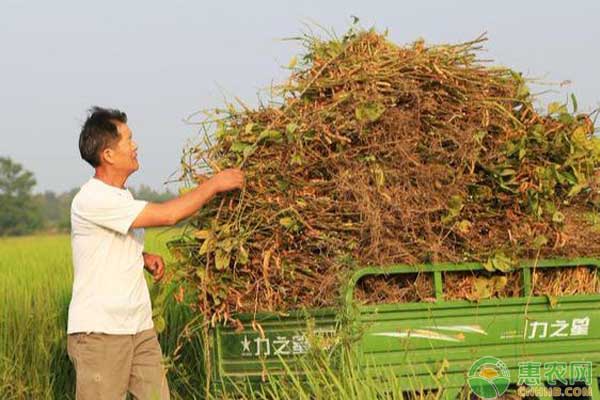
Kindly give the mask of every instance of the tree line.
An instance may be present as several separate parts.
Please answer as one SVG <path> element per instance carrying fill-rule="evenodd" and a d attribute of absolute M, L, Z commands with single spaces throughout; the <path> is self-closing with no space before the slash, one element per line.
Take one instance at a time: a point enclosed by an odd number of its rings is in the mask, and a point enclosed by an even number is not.
<path fill-rule="evenodd" d="M 68 232 L 70 228 L 70 207 L 72 199 L 80 188 L 74 188 L 66 192 L 58 193 L 51 191 L 46 191 L 42 193 L 32 193 L 37 182 L 33 173 L 27 170 L 20 164 L 7 157 L 0 157 L 0 236 L 23 235 L 41 231 L 52 232 Z M 155 202 L 162 202 L 174 197 L 173 193 L 167 190 L 159 192 L 146 185 L 142 184 L 137 188 L 129 188 L 135 198 Z"/>

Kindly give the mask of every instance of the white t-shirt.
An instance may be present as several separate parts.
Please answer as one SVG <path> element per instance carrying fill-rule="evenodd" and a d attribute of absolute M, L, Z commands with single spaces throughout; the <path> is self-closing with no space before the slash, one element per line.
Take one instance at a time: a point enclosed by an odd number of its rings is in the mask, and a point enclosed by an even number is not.
<path fill-rule="evenodd" d="M 69 308 L 67 333 L 86 332 L 100 332 L 110 334 L 134 334 L 153 327 L 151 304 L 149 293 L 143 270 L 144 229 L 130 228 L 132 223 L 148 202 L 134 199 L 129 190 L 115 187 L 107 184 L 96 178 L 92 178 L 81 187 L 74 198 L 71 207 L 71 237 L 74 274 L 73 292 Z"/>

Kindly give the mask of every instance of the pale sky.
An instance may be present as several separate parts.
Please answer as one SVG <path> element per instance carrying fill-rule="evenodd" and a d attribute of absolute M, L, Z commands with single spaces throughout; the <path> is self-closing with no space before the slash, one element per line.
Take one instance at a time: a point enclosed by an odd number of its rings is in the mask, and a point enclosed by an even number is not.
<path fill-rule="evenodd" d="M 376 0 L 211 2 L 205 1 L 30 1 L 0 0 L 0 156 L 9 156 L 35 173 L 38 183 L 36 191 L 50 190 L 61 191 L 80 186 L 94 172 L 79 156 L 77 143 L 80 127 L 90 106 L 97 105 L 120 108 L 127 113 L 139 148 L 140 169 L 129 181 L 130 185 L 148 184 L 160 190 L 171 173 L 177 171 L 181 152 L 186 142 L 197 137 L 197 128 L 183 122 L 186 117 L 195 111 L 224 105 L 223 99 L 238 96 L 251 104 L 256 104 L 257 92 L 287 77 L 287 71 L 283 68 L 301 49 L 298 44 L 281 39 L 301 34 L 307 24 L 318 24 L 342 34 L 349 26 L 352 15 L 359 16 L 362 26 L 389 30 L 391 39 L 397 43 L 409 43 L 420 37 L 431 43 L 467 41 L 486 31 L 489 39 L 486 56 L 526 74 L 551 82 L 572 81 L 572 85 L 545 96 L 545 101 L 564 100 L 568 93 L 575 93 L 583 110 L 590 111 L 600 106 L 600 22 L 600 1 L 449 1 L 380 1 Z"/>

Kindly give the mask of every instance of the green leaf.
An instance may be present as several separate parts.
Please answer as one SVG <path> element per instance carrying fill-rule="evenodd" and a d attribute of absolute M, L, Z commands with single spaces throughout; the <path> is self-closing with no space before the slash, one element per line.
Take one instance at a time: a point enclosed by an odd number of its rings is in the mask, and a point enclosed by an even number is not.
<path fill-rule="evenodd" d="M 214 241 L 212 237 L 210 237 L 204 241 L 200 248 L 198 252 L 198 255 L 202 255 L 207 254 L 210 250 L 211 252 L 214 242 Z"/>
<path fill-rule="evenodd" d="M 284 217 L 279 220 L 280 225 L 284 226 L 284 227 L 289 229 L 293 232 L 298 232 L 300 231 L 302 226 L 301 225 L 297 220 L 292 217 Z"/>
<path fill-rule="evenodd" d="M 166 327 L 166 322 L 163 316 L 162 315 L 157 317 L 154 320 L 154 328 L 157 333 L 160 333 L 164 331 Z"/>
<path fill-rule="evenodd" d="M 577 113 L 578 109 L 578 103 L 576 98 L 574 94 L 571 94 L 571 98 L 573 106 L 573 113 Z"/>
<path fill-rule="evenodd" d="M 461 220 L 457 225 L 457 230 L 462 233 L 465 234 L 466 234 L 471 230 L 472 224 L 470 221 L 466 220 Z"/>
<path fill-rule="evenodd" d="M 280 131 L 274 130 L 267 129 L 267 130 L 262 131 L 260 135 L 259 134 L 258 142 L 265 141 L 273 141 L 278 143 L 282 141 L 282 135 Z"/>
<path fill-rule="evenodd" d="M 256 151 L 257 147 L 253 145 L 249 146 L 243 150 L 243 155 L 244 159 L 248 158 L 251 155 Z"/>
<path fill-rule="evenodd" d="M 229 267 L 230 261 L 230 253 L 227 252 L 221 249 L 217 249 L 215 253 L 215 266 L 217 270 L 223 270 Z"/>
<path fill-rule="evenodd" d="M 486 131 L 480 130 L 482 131 L 477 131 L 474 135 L 474 137 L 478 144 L 481 144 L 483 140 L 487 134 L 487 131 Z"/>
<path fill-rule="evenodd" d="M 374 122 L 378 120 L 385 111 L 385 107 L 381 104 L 376 102 L 367 102 L 362 104 L 355 109 L 355 115 L 358 121 L 363 122 Z"/>
<path fill-rule="evenodd" d="M 483 262 L 483 266 L 486 271 L 493 272 L 495 270 L 492 262 L 491 259 L 488 258 L 484 264 Z"/>
<path fill-rule="evenodd" d="M 220 120 L 217 124 L 217 128 L 215 132 L 215 134 L 216 138 L 220 139 L 226 136 L 227 136 L 228 132 L 226 128 L 224 123 L 221 121 Z"/>
<path fill-rule="evenodd" d="M 301 198 L 297 199 L 296 200 L 296 204 L 297 204 L 301 207 L 303 208 L 307 206 L 308 205 L 307 201 Z"/>
<path fill-rule="evenodd" d="M 383 170 L 380 165 L 375 165 L 371 167 L 371 171 L 373 175 L 374 180 L 376 187 L 380 188 L 384 186 L 385 184 L 385 174 Z"/>
<path fill-rule="evenodd" d="M 178 191 L 180 196 L 181 195 L 182 195 L 189 192 L 194 188 L 190 187 L 180 187 Z"/>
<path fill-rule="evenodd" d="M 303 164 L 302 158 L 300 154 L 295 154 L 291 157 L 290 164 L 293 165 L 297 165 L 299 166 Z"/>
<path fill-rule="evenodd" d="M 547 299 L 551 309 L 555 309 L 558 304 L 558 298 L 555 296 L 551 296 L 553 295 L 546 294 Z"/>
<path fill-rule="evenodd" d="M 248 253 L 243 246 L 240 246 L 239 252 L 238 253 L 237 262 L 242 265 L 246 265 L 247 264 L 249 260 L 249 256 Z"/>
<path fill-rule="evenodd" d="M 568 125 L 572 124 L 575 120 L 573 116 L 572 115 L 568 113 L 566 106 L 563 106 L 562 112 L 560 114 L 558 120 L 562 123 Z"/>
<path fill-rule="evenodd" d="M 519 86 L 517 92 L 517 98 L 523 99 L 528 97 L 530 93 L 530 91 L 526 84 L 523 81 Z"/>
<path fill-rule="evenodd" d="M 173 279 L 176 280 L 180 280 L 188 276 L 188 271 L 184 269 L 178 269 L 174 272 L 173 276 Z"/>
<path fill-rule="evenodd" d="M 234 142 L 233 142 L 229 150 L 237 153 L 242 153 L 247 149 L 252 147 L 252 145 L 250 144 L 238 141 Z"/>
<path fill-rule="evenodd" d="M 553 213 L 552 217 L 552 221 L 556 223 L 560 224 L 564 222 L 565 218 L 564 214 L 559 211 L 557 211 Z"/>
<path fill-rule="evenodd" d="M 279 220 L 280 225 L 281 225 L 287 228 L 292 228 L 296 223 L 294 219 L 290 217 L 284 217 Z"/>
<path fill-rule="evenodd" d="M 498 174 L 501 176 L 509 176 L 514 175 L 516 174 L 516 170 L 508 168 L 503 170 Z"/>
<path fill-rule="evenodd" d="M 155 306 L 152 311 L 152 317 L 156 317 L 160 316 L 164 313 L 164 309 L 161 305 L 161 307 L 157 307 Z"/>
<path fill-rule="evenodd" d="M 462 211 L 463 205 L 462 198 L 457 195 L 453 195 L 449 200 L 447 205 L 448 209 L 448 214 L 441 219 L 442 223 L 446 223 L 451 222 L 455 218 L 460 215 L 461 209 Z"/>
<path fill-rule="evenodd" d="M 290 69 L 293 69 L 297 64 L 297 57 L 295 56 L 293 56 L 288 65 L 289 70 Z"/>
<path fill-rule="evenodd" d="M 532 245 L 534 249 L 540 249 L 548 243 L 548 238 L 544 235 L 540 235 L 536 237 L 533 242 Z"/>
<path fill-rule="evenodd" d="M 277 184 L 278 189 L 283 192 L 287 191 L 289 189 L 290 183 L 287 181 L 283 179 L 278 179 Z"/>
<path fill-rule="evenodd" d="M 462 199 L 459 195 L 453 195 L 450 199 L 448 203 L 448 205 L 449 209 L 459 211 L 463 208 Z"/>
<path fill-rule="evenodd" d="M 297 124 L 292 122 L 293 123 L 288 123 L 286 126 L 286 132 L 290 134 L 294 134 L 296 131 L 298 127 L 298 125 Z"/>
<path fill-rule="evenodd" d="M 199 239 L 207 239 L 210 237 L 211 233 L 211 231 L 209 230 L 199 230 L 194 233 L 194 236 Z"/>
<path fill-rule="evenodd" d="M 492 293 L 490 289 L 490 287 L 488 279 L 480 277 L 478 277 L 475 282 L 474 285 L 474 291 L 477 298 L 478 299 L 485 299 L 491 297 Z"/>
<path fill-rule="evenodd" d="M 226 252 L 231 252 L 235 244 L 235 239 L 231 237 L 218 241 L 217 245 L 219 248 Z"/>
<path fill-rule="evenodd" d="M 503 276 L 493 276 L 489 278 L 483 277 L 477 277 L 474 284 L 474 291 L 477 299 L 481 299 L 490 298 L 498 292 L 502 291 L 506 286 L 508 280 L 506 276 L 502 275 Z"/>
<path fill-rule="evenodd" d="M 587 183 L 579 183 L 575 185 L 574 185 L 569 192 L 568 191 L 567 197 L 571 197 L 575 196 L 580 193 L 583 189 L 587 188 Z"/>
<path fill-rule="evenodd" d="M 506 286 L 508 282 L 508 278 L 504 275 L 500 275 L 502 276 L 494 276 L 492 279 L 492 284 L 495 292 L 499 292 L 503 290 Z"/>
<path fill-rule="evenodd" d="M 568 182 L 568 183 L 573 185 L 577 183 L 577 181 L 576 176 L 571 173 L 566 171 L 561 173 L 560 172 L 561 177 Z"/>
<path fill-rule="evenodd" d="M 483 265 L 486 270 L 491 271 L 500 270 L 498 271 L 506 272 L 510 271 L 514 268 L 515 262 L 510 258 L 505 255 L 501 251 L 493 255 L 495 256 L 489 258 Z"/>
<path fill-rule="evenodd" d="M 469 188 L 469 193 L 475 201 L 486 201 L 494 197 L 494 193 L 490 187 L 483 185 L 469 185 L 468 190 Z"/>
<path fill-rule="evenodd" d="M 377 158 L 373 155 L 368 155 L 358 158 L 362 161 L 367 162 L 373 162 L 377 160 Z"/>
<path fill-rule="evenodd" d="M 555 114 L 560 113 L 558 114 L 566 113 L 567 109 L 565 105 L 558 102 L 553 102 L 548 105 L 548 114 Z"/>

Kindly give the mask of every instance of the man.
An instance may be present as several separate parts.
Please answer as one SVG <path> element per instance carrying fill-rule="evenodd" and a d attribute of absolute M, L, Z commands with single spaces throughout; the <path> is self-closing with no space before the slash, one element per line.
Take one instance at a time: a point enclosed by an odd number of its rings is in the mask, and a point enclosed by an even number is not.
<path fill-rule="evenodd" d="M 82 400 L 123 399 L 128 391 L 137 399 L 169 399 L 169 389 L 161 362 L 162 354 L 153 325 L 150 298 L 143 271 L 147 269 L 157 282 L 164 275 L 164 262 L 160 256 L 144 253 L 144 227 L 173 225 L 193 214 L 218 193 L 241 188 L 244 183 L 244 173 L 237 169 L 224 170 L 186 194 L 163 203 L 150 203 L 134 199 L 125 184 L 129 176 L 138 169 L 137 146 L 128 127 L 126 114 L 117 110 L 93 107 L 83 126 L 79 139 L 80 156 L 95 169 L 95 175 L 84 184 L 73 200 L 71 208 L 71 235 L 74 272 L 73 292 L 68 315 L 68 353 L 76 372 L 76 398 Z"/>

